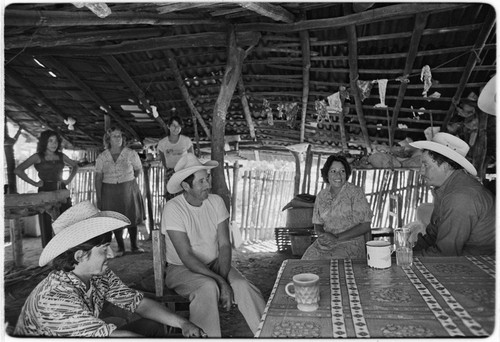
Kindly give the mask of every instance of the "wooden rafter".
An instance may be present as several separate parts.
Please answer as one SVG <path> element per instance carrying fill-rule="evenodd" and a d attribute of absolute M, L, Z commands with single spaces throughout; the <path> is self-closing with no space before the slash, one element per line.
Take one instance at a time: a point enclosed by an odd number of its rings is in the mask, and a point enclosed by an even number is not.
<path fill-rule="evenodd" d="M 69 117 L 61 111 L 58 106 L 44 96 L 32 83 L 25 79 L 19 74 L 15 71 L 10 68 L 5 69 L 6 76 L 12 79 L 22 87 L 34 97 L 36 98 L 45 105 L 50 108 L 53 113 L 61 120 L 60 125 L 62 126 L 65 120 Z M 75 128 L 75 132 L 76 131 L 85 136 L 89 137 L 91 141 L 97 142 L 98 140 L 91 136 L 87 133 L 83 131 L 79 128 Z"/>
<path fill-rule="evenodd" d="M 405 64 L 403 75 L 409 75 L 412 68 L 418 52 L 418 47 L 424 30 L 427 23 L 428 13 L 420 13 L 416 15 L 415 21 L 415 25 L 409 47 L 408 55 Z M 391 147 L 393 143 L 393 138 L 397 127 L 398 119 L 401 107 L 403 102 L 407 87 L 407 82 L 401 82 L 398 93 L 396 103 L 393 110 L 393 115 L 391 124 L 391 128 L 389 132 L 389 138 Z"/>
<path fill-rule="evenodd" d="M 257 3 L 253 2 L 239 2 L 238 5 L 244 8 L 259 14 L 260 15 L 267 17 L 275 21 L 281 21 L 287 23 L 291 23 L 295 21 L 295 16 L 291 13 L 282 7 L 281 6 L 268 3 L 260 2 Z"/>
<path fill-rule="evenodd" d="M 128 73 L 116 59 L 115 57 L 111 56 L 103 56 L 104 60 L 109 64 L 118 75 L 127 85 L 137 97 L 143 107 L 150 118 L 154 120 L 163 128 L 165 133 L 167 134 L 169 130 L 165 122 L 160 116 L 154 117 L 153 110 L 150 105 L 149 101 L 142 90 L 135 82 Z"/>
<path fill-rule="evenodd" d="M 354 97 L 355 101 L 355 106 L 357 115 L 367 150 L 370 154 L 371 150 L 371 143 L 369 137 L 368 131 L 366 126 L 366 122 L 363 111 L 362 103 L 357 84 L 357 80 L 359 79 L 358 67 L 357 58 L 357 38 L 355 25 L 348 25 L 346 28 L 348 39 L 349 60 L 349 64 L 350 82 L 351 92 Z"/>
<path fill-rule="evenodd" d="M 477 37 L 476 42 L 472 51 L 471 52 L 465 68 L 450 106 L 442 125 L 442 130 L 446 130 L 448 124 L 450 120 L 454 113 L 455 109 L 459 102 L 468 80 L 474 68 L 478 61 L 478 59 L 482 52 L 489 35 L 495 24 L 496 18 L 495 11 L 489 11 L 482 28 L 480 32 Z"/>
<path fill-rule="evenodd" d="M 112 108 L 84 82 L 58 59 L 51 57 L 35 57 L 46 66 L 50 67 L 50 68 L 59 72 L 67 78 L 76 84 L 86 95 L 94 101 L 100 106 L 105 109 L 106 113 L 113 117 L 113 118 L 117 123 L 119 125 L 136 139 L 140 141 L 141 140 L 139 136 L 135 130 L 126 123 L 118 114 L 114 112 Z"/>
<path fill-rule="evenodd" d="M 174 77 L 181 92 L 192 114 L 193 118 L 193 125 L 196 125 L 197 120 L 204 130 L 208 138 L 212 137 L 211 136 L 210 131 L 204 121 L 201 115 L 198 111 L 192 100 L 188 90 L 183 80 L 174 54 L 171 50 L 167 50 L 166 53 L 169 65 Z"/>
<path fill-rule="evenodd" d="M 256 138 L 255 129 L 253 121 L 246 94 L 245 89 L 243 78 L 242 76 L 238 81 L 238 89 L 240 96 L 240 100 L 242 104 L 244 114 L 247 125 L 248 125 L 250 137 L 255 140 Z"/>
<path fill-rule="evenodd" d="M 196 34 L 182 35 L 145 39 L 138 41 L 132 41 L 100 47 L 81 47 L 49 48 L 37 48 L 25 49 L 24 52 L 36 55 L 57 55 L 61 56 L 70 55 L 82 55 L 87 56 L 92 55 L 96 56 L 121 54 L 144 51 L 148 51 L 195 47 L 225 47 L 226 43 L 224 36 L 221 32 L 209 32 Z M 240 46 L 251 46 L 256 44 L 261 36 L 259 32 L 242 32 L 237 34 L 237 41 Z"/>
<path fill-rule="evenodd" d="M 221 26 L 220 22 L 209 20 L 175 19 L 169 19 L 160 14 L 140 13 L 135 12 L 123 13 L 115 13 L 105 18 L 98 18 L 95 14 L 86 12 L 43 11 L 5 10 L 4 23 L 7 26 L 30 27 L 47 27 L 70 26 L 96 26 L 119 25 L 158 25 L 162 26 L 183 25 L 208 25 Z"/>
<path fill-rule="evenodd" d="M 45 47 L 51 47 L 100 42 L 106 42 L 112 40 L 143 39 L 160 36 L 162 32 L 156 28 L 139 29 L 106 30 L 98 31 L 69 33 L 47 29 L 42 33 L 30 35 L 5 36 L 4 45 L 6 50 L 16 48 Z"/>
<path fill-rule="evenodd" d="M 305 138 L 305 125 L 309 93 L 310 81 L 310 70 L 311 66 L 310 55 L 309 35 L 308 31 L 301 31 L 300 34 L 301 45 L 302 55 L 302 62 L 303 66 L 302 73 L 303 77 L 302 98 L 301 127 L 300 125 L 300 143 L 304 142 Z"/>
<path fill-rule="evenodd" d="M 401 4 L 370 10 L 364 12 L 332 18 L 308 20 L 295 22 L 290 24 L 272 23 L 261 23 L 255 24 L 253 23 L 236 25 L 236 30 L 240 32 L 243 31 L 255 31 L 282 32 L 286 33 L 292 32 L 296 32 L 304 30 L 313 30 L 329 28 L 342 28 L 355 23 L 359 25 L 371 23 L 379 21 L 414 15 L 418 13 L 425 12 L 437 13 L 439 12 L 467 6 L 466 4 L 436 3 L 427 3 L 424 5 L 421 3 L 411 3 L 407 4 Z"/>
<path fill-rule="evenodd" d="M 27 115 L 47 128 L 52 130 L 56 132 L 63 138 L 69 142 L 73 144 L 73 139 L 69 137 L 63 132 L 62 132 L 58 126 L 54 126 L 50 123 L 38 115 L 36 109 L 32 106 L 26 103 L 22 99 L 17 96 L 13 94 L 8 90 L 6 90 L 6 97 L 8 100 L 25 109 Z M 15 121 L 17 120 L 11 119 L 14 121 L 21 127 L 28 132 L 29 132 L 36 137 L 36 135 L 25 125 L 21 122 Z"/>

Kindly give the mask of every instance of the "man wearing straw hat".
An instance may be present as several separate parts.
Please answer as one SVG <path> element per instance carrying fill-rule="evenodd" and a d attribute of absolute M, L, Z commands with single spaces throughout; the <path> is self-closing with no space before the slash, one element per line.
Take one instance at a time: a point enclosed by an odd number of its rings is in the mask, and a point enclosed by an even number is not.
<path fill-rule="evenodd" d="M 416 255 L 431 256 L 490 255 L 495 254 L 495 204 L 492 194 L 478 181 L 473 176 L 477 175 L 476 168 L 465 158 L 469 150 L 469 145 L 459 138 L 448 133 L 437 132 L 429 140 L 410 143 L 410 145 L 423 150 L 422 156 L 421 175 L 429 186 L 433 187 L 434 201 L 434 208 L 425 235 L 419 234 L 417 242 L 413 249 Z"/>
<path fill-rule="evenodd" d="M 200 328 L 187 320 L 171 312 L 163 305 L 145 297 L 142 293 L 127 287 L 107 266 L 107 244 L 102 234 L 131 224 L 124 215 L 111 211 L 100 211 L 88 201 L 79 203 L 60 215 L 52 225 L 56 235 L 43 250 L 38 265 L 43 266 L 52 261 L 53 271 L 35 287 L 27 299 L 23 307 L 14 331 L 14 336 L 92 337 L 133 337 L 146 336 L 151 337 L 164 336 L 165 325 L 181 328 L 183 335 L 187 337 L 197 337 L 206 336 Z M 118 327 L 114 324 L 107 322 L 99 317 L 105 300 L 121 308 L 138 314 L 141 318 Z"/>
<path fill-rule="evenodd" d="M 204 330 L 209 337 L 221 337 L 218 305 L 219 301 L 227 312 L 233 307 L 238 307 L 252 332 L 255 334 L 265 306 L 264 300 L 260 292 L 253 284 L 249 283 L 239 271 L 231 265 L 231 248 L 228 225 L 229 214 L 221 197 L 217 195 L 208 193 L 211 187 L 208 171 L 218 165 L 218 161 L 209 161 L 203 164 L 190 152 L 179 160 L 174 168 L 175 172 L 167 183 L 167 190 L 171 193 L 183 192 L 166 203 L 162 215 L 161 230 L 166 235 L 167 263 L 166 285 L 178 293 L 190 299 L 190 320 Z"/>

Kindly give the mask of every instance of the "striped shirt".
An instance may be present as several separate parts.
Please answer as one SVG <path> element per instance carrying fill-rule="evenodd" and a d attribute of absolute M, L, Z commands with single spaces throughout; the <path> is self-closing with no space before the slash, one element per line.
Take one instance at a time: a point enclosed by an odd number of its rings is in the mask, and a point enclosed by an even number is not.
<path fill-rule="evenodd" d="M 108 324 L 99 318 L 105 300 L 123 309 L 134 312 L 144 297 L 143 294 L 126 286 L 108 267 L 103 275 L 95 276 L 91 278 L 88 292 L 83 282 L 71 272 L 57 271 L 52 272 L 36 286 L 27 299 L 22 309 L 14 332 L 14 336 L 46 336 L 69 337 L 108 337 L 117 327 L 113 324 Z"/>

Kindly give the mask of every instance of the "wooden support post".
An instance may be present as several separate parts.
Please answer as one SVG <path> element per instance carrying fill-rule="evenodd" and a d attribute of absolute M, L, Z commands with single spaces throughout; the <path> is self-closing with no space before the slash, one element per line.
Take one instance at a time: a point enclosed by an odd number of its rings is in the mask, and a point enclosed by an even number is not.
<path fill-rule="evenodd" d="M 304 142 L 305 138 L 305 125 L 309 92 L 310 70 L 311 66 L 310 55 L 309 32 L 306 30 L 300 32 L 300 36 L 302 55 L 302 70 L 303 80 L 302 103 L 301 123 L 300 130 L 300 143 Z"/>
<path fill-rule="evenodd" d="M 486 164 L 487 140 L 487 127 L 489 119 L 487 114 L 480 111 L 478 113 L 478 133 L 477 138 L 475 143 L 472 147 L 472 162 L 476 169 L 478 173 L 478 177 L 482 180 L 484 179 L 486 172 L 487 165 Z"/>
<path fill-rule="evenodd" d="M 310 190 L 311 174 L 313 155 L 312 150 L 311 152 L 312 147 L 313 146 L 309 144 L 306 151 L 305 165 L 304 170 L 304 174 L 302 186 L 302 193 L 309 193 Z"/>
<path fill-rule="evenodd" d="M 154 228 L 154 219 L 152 205 L 152 200 L 150 186 L 150 181 L 149 172 L 151 168 L 151 167 L 150 163 L 144 163 L 143 166 L 143 185 L 145 190 L 145 194 L 147 202 L 148 221 L 149 231 L 149 238 L 151 238 L 151 235 Z"/>
<path fill-rule="evenodd" d="M 9 225 L 10 227 L 10 233 L 12 244 L 12 249 L 14 264 L 16 266 L 23 266 L 23 239 L 21 227 L 19 218 L 10 219 Z"/>
<path fill-rule="evenodd" d="M 299 195 L 300 185 L 301 174 L 300 161 L 300 155 L 299 153 L 295 151 L 291 151 L 292 154 L 295 160 L 295 172 L 294 189 L 293 194 L 295 197 L 298 193 Z"/>
<path fill-rule="evenodd" d="M 230 208 L 230 199 L 229 191 L 225 182 L 223 171 L 221 165 L 224 165 L 224 138 L 227 110 L 229 106 L 238 81 L 241 75 L 241 71 L 246 52 L 241 48 L 236 45 L 236 40 L 234 28 L 229 25 L 228 40 L 227 63 L 223 77 L 218 98 L 214 106 L 212 124 L 212 159 L 219 162 L 219 167 L 212 170 L 212 184 L 214 192 L 222 197 L 228 209 Z"/>

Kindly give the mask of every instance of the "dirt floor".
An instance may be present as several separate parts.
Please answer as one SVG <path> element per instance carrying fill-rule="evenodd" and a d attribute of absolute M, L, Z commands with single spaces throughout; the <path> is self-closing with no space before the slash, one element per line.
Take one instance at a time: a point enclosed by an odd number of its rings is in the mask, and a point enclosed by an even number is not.
<path fill-rule="evenodd" d="M 14 326 L 24 301 L 31 291 L 51 270 L 48 266 L 42 268 L 38 267 L 38 258 L 41 252 L 40 238 L 25 238 L 23 242 L 24 258 L 24 267 L 13 267 L 11 246 L 5 246 L 4 272 L 5 320 L 9 327 L 8 332 Z M 275 281 L 277 272 L 283 260 L 291 258 L 299 258 L 290 252 L 276 252 L 276 244 L 273 240 L 245 244 L 233 252 L 233 262 L 242 273 L 261 290 L 266 302 L 270 294 Z M 133 254 L 127 253 L 122 257 L 109 260 L 109 265 L 118 276 L 129 286 L 154 293 L 154 285 L 151 242 L 145 239 L 145 234 L 141 234 L 143 239 L 140 243 L 147 253 L 141 254 Z M 228 312 L 221 311 L 221 328 L 223 337 L 253 337 L 241 314 L 236 308 Z M 116 251 L 116 242 L 112 246 Z M 128 238 L 125 245 L 128 246 Z"/>

